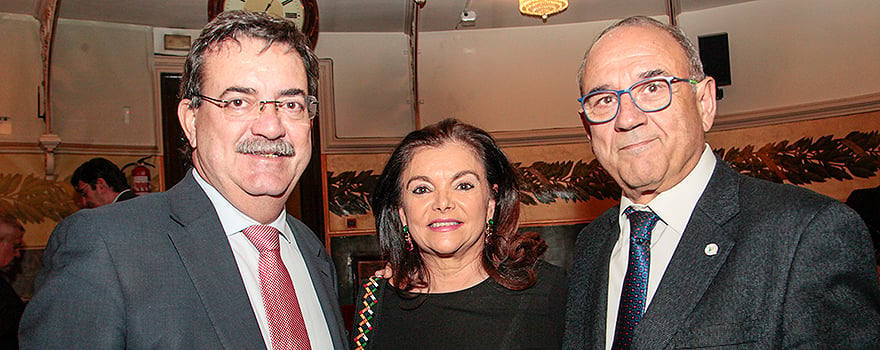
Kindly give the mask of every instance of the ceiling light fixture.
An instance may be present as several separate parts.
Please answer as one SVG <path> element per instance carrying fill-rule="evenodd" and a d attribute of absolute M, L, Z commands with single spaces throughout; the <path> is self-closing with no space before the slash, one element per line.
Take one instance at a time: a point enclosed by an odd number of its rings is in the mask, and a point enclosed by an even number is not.
<path fill-rule="evenodd" d="M 519 0 L 519 8 L 521 13 L 525 15 L 535 16 L 539 16 L 546 21 L 549 16 L 564 11 L 568 6 L 569 0 Z"/>

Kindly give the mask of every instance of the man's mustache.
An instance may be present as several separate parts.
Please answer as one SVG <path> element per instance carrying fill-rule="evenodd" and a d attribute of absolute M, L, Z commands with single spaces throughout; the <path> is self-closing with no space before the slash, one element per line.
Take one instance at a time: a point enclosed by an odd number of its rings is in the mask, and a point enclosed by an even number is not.
<path fill-rule="evenodd" d="M 291 156 L 295 155 L 295 150 L 293 145 L 283 139 L 273 140 L 269 140 L 257 138 L 250 138 L 243 141 L 236 145 L 235 151 L 238 153 L 247 154 L 266 155 L 268 154 L 278 156 Z"/>

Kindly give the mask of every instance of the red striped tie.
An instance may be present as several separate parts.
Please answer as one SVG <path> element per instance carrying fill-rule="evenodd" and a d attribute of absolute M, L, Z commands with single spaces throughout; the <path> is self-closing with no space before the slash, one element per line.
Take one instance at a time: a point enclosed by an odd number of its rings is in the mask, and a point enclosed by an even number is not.
<path fill-rule="evenodd" d="M 253 225 L 242 231 L 259 251 L 259 273 L 261 293 L 268 320 L 271 338 L 274 350 L 301 349 L 311 349 L 306 327 L 291 278 L 281 258 L 279 247 L 279 231 L 271 226 L 261 225 Z"/>

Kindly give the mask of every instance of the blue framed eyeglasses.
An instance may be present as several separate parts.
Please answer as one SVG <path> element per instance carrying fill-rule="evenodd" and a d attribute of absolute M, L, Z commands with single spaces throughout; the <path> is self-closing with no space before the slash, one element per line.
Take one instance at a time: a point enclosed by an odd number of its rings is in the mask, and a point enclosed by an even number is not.
<path fill-rule="evenodd" d="M 578 99 L 581 104 L 587 120 L 595 124 L 603 123 L 613 120 L 618 115 L 620 108 L 620 96 L 625 93 L 629 94 L 635 106 L 644 112 L 655 112 L 665 109 L 671 104 L 672 96 L 672 83 L 679 82 L 687 82 L 691 84 L 699 84 L 697 80 L 670 76 L 668 77 L 654 77 L 638 81 L 628 88 L 623 90 L 600 90 L 592 92 Z"/>

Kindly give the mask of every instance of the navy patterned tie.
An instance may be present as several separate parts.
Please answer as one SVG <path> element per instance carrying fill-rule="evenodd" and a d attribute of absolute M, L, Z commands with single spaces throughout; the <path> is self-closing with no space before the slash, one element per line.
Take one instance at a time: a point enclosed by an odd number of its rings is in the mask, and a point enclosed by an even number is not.
<path fill-rule="evenodd" d="M 650 234 L 659 217 L 651 211 L 638 211 L 629 206 L 624 212 L 629 219 L 631 227 L 629 257 L 629 261 L 622 289 L 612 349 L 631 349 L 634 330 L 641 318 L 645 310 L 649 269 L 650 254 L 649 250 L 650 244 Z"/>

